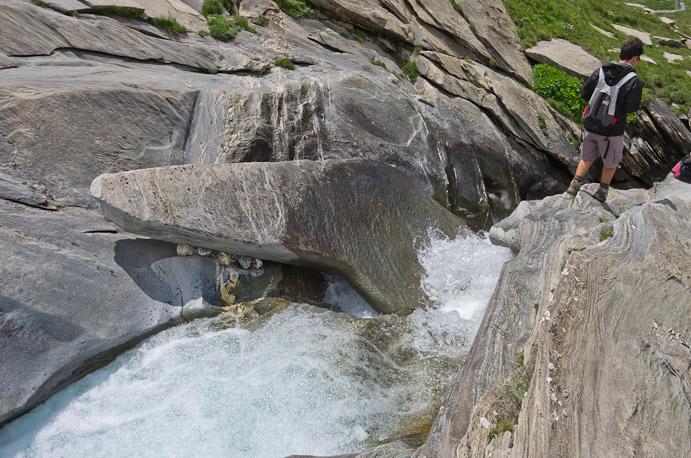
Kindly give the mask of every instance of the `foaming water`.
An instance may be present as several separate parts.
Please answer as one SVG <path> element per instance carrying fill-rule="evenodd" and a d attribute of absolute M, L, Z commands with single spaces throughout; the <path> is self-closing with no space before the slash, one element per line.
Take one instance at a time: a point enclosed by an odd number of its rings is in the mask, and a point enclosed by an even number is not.
<path fill-rule="evenodd" d="M 0 430 L 0 455 L 24 457 L 175 457 L 202 456 L 270 458 L 297 454 L 332 455 L 363 450 L 387 438 L 430 411 L 466 353 L 478 321 L 492 293 L 503 262 L 511 256 L 508 250 L 493 247 L 486 239 L 472 235 L 464 239 L 450 240 L 435 236 L 419 255 L 427 274 L 422 286 L 439 307 L 435 310 L 419 310 L 407 318 L 383 317 L 371 320 L 356 320 L 347 315 L 305 305 L 292 305 L 247 328 L 217 329 L 214 319 L 200 320 L 164 331 L 117 358 L 112 364 L 91 374 L 52 397 L 47 402 Z M 345 310 L 352 293 L 336 279 L 331 293 Z M 350 311 L 362 317 L 375 316 L 355 298 Z M 413 354 L 419 362 L 406 365 Z M 380 343 L 382 334 L 388 335 L 385 345 Z M 445 361 L 451 370 L 442 371 Z"/>

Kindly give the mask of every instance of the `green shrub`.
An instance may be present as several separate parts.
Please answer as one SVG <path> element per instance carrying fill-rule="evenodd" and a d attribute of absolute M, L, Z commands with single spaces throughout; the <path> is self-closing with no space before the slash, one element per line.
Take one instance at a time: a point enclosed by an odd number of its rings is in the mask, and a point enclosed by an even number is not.
<path fill-rule="evenodd" d="M 290 70 L 294 70 L 296 68 L 295 67 L 294 63 L 290 60 L 286 58 L 284 58 L 276 61 L 275 63 L 277 66 L 285 68 Z"/>
<path fill-rule="evenodd" d="M 612 229 L 606 229 L 601 231 L 601 237 L 600 241 L 603 241 L 614 236 L 614 230 Z"/>
<path fill-rule="evenodd" d="M 187 31 L 185 27 L 178 23 L 176 19 L 171 16 L 167 17 L 150 17 L 146 19 L 147 22 L 153 25 L 163 31 L 176 34 L 185 34 Z"/>
<path fill-rule="evenodd" d="M 542 115 L 538 115 L 538 118 L 539 126 L 544 136 L 549 136 L 549 133 L 546 125 L 546 121 L 544 117 Z"/>
<path fill-rule="evenodd" d="M 256 33 L 256 29 L 252 28 L 249 24 L 248 20 L 238 15 L 234 15 L 234 20 L 236 25 L 242 30 L 244 30 L 252 33 Z"/>
<path fill-rule="evenodd" d="M 384 62 L 376 59 L 371 63 L 374 65 L 379 66 L 385 69 L 386 69 L 386 66 Z"/>
<path fill-rule="evenodd" d="M 500 417 L 498 420 L 496 425 L 490 430 L 489 435 L 489 442 L 498 434 L 507 431 L 514 431 L 514 422 L 513 424 L 514 419 L 510 417 Z"/>
<path fill-rule="evenodd" d="M 143 15 L 141 9 L 130 7 L 111 6 L 100 13 L 105 16 L 112 17 L 114 16 L 117 17 L 135 20 L 146 21 Z"/>
<path fill-rule="evenodd" d="M 354 36 L 357 41 L 361 43 L 367 38 L 367 33 L 362 30 L 355 28 L 351 29 L 349 29 L 349 32 Z"/>
<path fill-rule="evenodd" d="M 302 17 L 306 15 L 314 14 L 316 12 L 303 1 L 297 0 L 276 0 L 276 2 L 282 11 L 296 19 Z"/>
<path fill-rule="evenodd" d="M 210 15 L 219 15 L 223 13 L 223 10 L 221 0 L 204 0 L 201 11 L 202 15 L 207 17 Z"/>
<path fill-rule="evenodd" d="M 262 16 L 262 17 L 251 18 L 252 23 L 262 26 L 267 26 L 269 22 L 269 20 L 265 17 Z"/>
<path fill-rule="evenodd" d="M 580 90 L 583 84 L 580 79 L 566 74 L 562 71 L 545 64 L 538 64 L 533 67 L 534 82 L 532 89 L 544 98 L 558 111 L 573 121 L 580 123 L 582 118 L 582 114 L 587 104 L 585 100 L 580 97 Z"/>
<path fill-rule="evenodd" d="M 232 14 L 235 13 L 235 5 L 234 0 L 222 0 L 222 3 L 228 12 Z"/>
<path fill-rule="evenodd" d="M 209 15 L 207 18 L 207 22 L 211 36 L 216 39 L 222 41 L 229 41 L 235 37 L 240 30 L 238 26 L 221 15 Z"/>
<path fill-rule="evenodd" d="M 401 68 L 403 72 L 411 82 L 414 84 L 420 75 L 417 71 L 416 61 L 405 61 Z"/>

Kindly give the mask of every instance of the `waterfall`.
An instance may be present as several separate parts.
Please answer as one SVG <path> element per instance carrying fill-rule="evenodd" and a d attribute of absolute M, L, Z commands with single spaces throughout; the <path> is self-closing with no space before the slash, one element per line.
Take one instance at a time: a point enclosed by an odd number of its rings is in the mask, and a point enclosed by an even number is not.
<path fill-rule="evenodd" d="M 450 240 L 435 236 L 418 253 L 426 272 L 421 285 L 436 303 L 434 309 L 418 310 L 407 318 L 379 317 L 343 280 L 333 277 L 327 296 L 344 314 L 305 304 L 293 304 L 246 326 L 219 327 L 217 318 L 198 320 L 166 330 L 118 357 L 114 362 L 62 390 L 40 406 L 0 430 L 0 456 L 39 457 L 185 457 L 190 456 L 267 458 L 298 454 L 327 455 L 360 451 L 386 440 L 417 422 L 430 423 L 444 390 L 468 350 L 505 261 L 511 257 L 509 250 L 492 245 L 482 235 Z M 394 343 L 380 343 L 384 335 Z"/>

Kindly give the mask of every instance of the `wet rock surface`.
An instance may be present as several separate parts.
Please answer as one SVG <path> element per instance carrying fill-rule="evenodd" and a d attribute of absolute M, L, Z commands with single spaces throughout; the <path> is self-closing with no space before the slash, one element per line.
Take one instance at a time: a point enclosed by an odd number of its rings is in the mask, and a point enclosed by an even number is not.
<path fill-rule="evenodd" d="M 522 198 L 538 199 L 566 188 L 577 152 L 566 139 L 577 130 L 518 82 L 530 81 L 530 70 L 501 2 L 463 2 L 463 15 L 445 2 L 338 3 L 346 23 L 319 16 L 297 20 L 283 14 L 272 1 L 242 0 L 237 7 L 241 13 L 260 20 L 256 34 L 242 31 L 228 44 L 198 34 L 191 24 L 186 35 L 173 36 L 143 22 L 97 15 L 103 4 L 63 0 L 45 1 L 46 9 L 27 2 L 0 0 L 0 248 L 8 255 L 0 276 L 0 336 L 4 336 L 0 369 L 0 425 L 33 407 L 64 385 L 110 360 L 115 354 L 150 333 L 179 321 L 183 313 L 174 288 L 153 273 L 151 265 L 176 255 L 176 245 L 137 238 L 104 221 L 87 190 L 99 174 L 172 165 L 294 160 L 371 159 L 395 166 L 429 197 L 479 229 L 513 211 Z M 617 179 L 620 186 L 652 184 L 688 151 L 689 139 L 669 115 L 669 108 L 654 105 L 630 142 L 632 152 Z M 143 8 L 151 16 L 165 10 L 184 23 L 183 13 L 199 19 L 182 4 L 149 1 Z M 394 57 L 396 49 L 404 60 L 416 61 L 423 74 L 414 85 L 401 75 L 403 62 Z M 287 58 L 297 64 L 294 72 L 275 66 L 276 59 Z M 368 38 L 359 42 L 351 27 L 363 28 Z M 199 12 L 202 3 L 190 0 L 184 4 Z M 211 271 L 211 258 L 194 267 Z M 377 40 L 393 48 L 388 52 L 373 43 Z M 405 49 L 422 45 L 419 55 Z M 544 117 L 546 133 L 539 126 Z"/>
<path fill-rule="evenodd" d="M 519 252 L 515 259 L 507 263 L 465 366 L 446 398 L 427 442 L 414 456 L 558 456 L 659 454 L 660 450 L 679 456 L 688 454 L 688 420 L 691 416 L 685 397 L 691 353 L 685 344 L 689 329 L 689 286 L 691 267 L 686 253 L 691 241 L 685 228 L 689 223 L 689 191 L 670 180 L 650 190 L 613 191 L 607 204 L 601 205 L 589 195 L 595 189 L 587 185 L 574 200 L 564 196 L 553 196 L 542 201 L 522 203 L 512 216 L 491 230 L 492 239 Z M 519 370 L 529 374 L 525 397 L 519 410 L 501 410 L 501 401 Z M 511 429 L 495 429 L 500 417 L 510 415 Z"/>
<path fill-rule="evenodd" d="M 462 222 L 424 194 L 399 170 L 385 163 L 366 160 L 329 160 L 172 167 L 134 171 L 100 176 L 92 183 L 91 193 L 100 203 L 103 214 L 126 231 L 176 243 L 196 243 L 215 250 L 300 266 L 342 275 L 381 313 L 407 314 L 428 302 L 420 288 L 421 267 L 418 262 L 416 246 L 425 238 L 429 227 L 453 238 L 459 231 Z"/>

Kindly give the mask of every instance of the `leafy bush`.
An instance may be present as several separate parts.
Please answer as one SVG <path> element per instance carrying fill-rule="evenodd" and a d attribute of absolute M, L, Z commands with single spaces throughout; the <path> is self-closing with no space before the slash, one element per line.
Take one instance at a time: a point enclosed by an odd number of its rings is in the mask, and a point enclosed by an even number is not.
<path fill-rule="evenodd" d="M 405 61 L 401 68 L 403 72 L 414 85 L 417 79 L 421 75 L 417 71 L 416 61 Z"/>
<path fill-rule="evenodd" d="M 167 17 L 150 17 L 146 19 L 147 22 L 162 30 L 166 32 L 177 34 L 184 34 L 188 31 L 185 27 L 178 23 L 176 19 L 171 16 Z"/>
<path fill-rule="evenodd" d="M 576 122 L 581 122 L 583 112 L 588 103 L 580 97 L 580 92 L 583 82 L 578 78 L 568 75 L 562 71 L 545 64 L 538 64 L 533 67 L 534 82 L 532 89 L 544 98 L 559 112 Z"/>
<path fill-rule="evenodd" d="M 223 5 L 229 13 L 233 14 L 235 11 L 235 5 L 234 0 L 222 0 L 222 3 Z"/>
<path fill-rule="evenodd" d="M 235 24 L 241 29 L 252 33 L 256 33 L 256 29 L 252 28 L 249 24 L 248 20 L 238 15 L 234 15 Z"/>
<path fill-rule="evenodd" d="M 204 0 L 201 11 L 202 15 L 207 17 L 210 15 L 219 15 L 223 13 L 223 10 L 221 0 Z"/>
<path fill-rule="evenodd" d="M 286 58 L 282 58 L 284 59 L 278 59 L 275 63 L 277 66 L 285 68 L 290 70 L 294 70 L 296 68 L 295 67 L 294 63 L 290 60 Z"/>
<path fill-rule="evenodd" d="M 210 34 L 214 38 L 221 41 L 229 41 L 235 37 L 240 30 L 240 27 L 235 24 L 234 22 L 230 21 L 221 15 L 209 15 L 207 18 L 207 22 Z"/>
<path fill-rule="evenodd" d="M 141 9 L 130 7 L 111 6 L 100 13 L 105 16 L 114 17 L 112 16 L 135 20 L 146 21 L 143 15 Z"/>
<path fill-rule="evenodd" d="M 314 9 L 310 8 L 304 1 L 298 0 L 276 0 L 276 2 L 279 6 L 281 10 L 292 17 L 296 19 L 306 15 L 314 14 L 315 13 Z"/>

